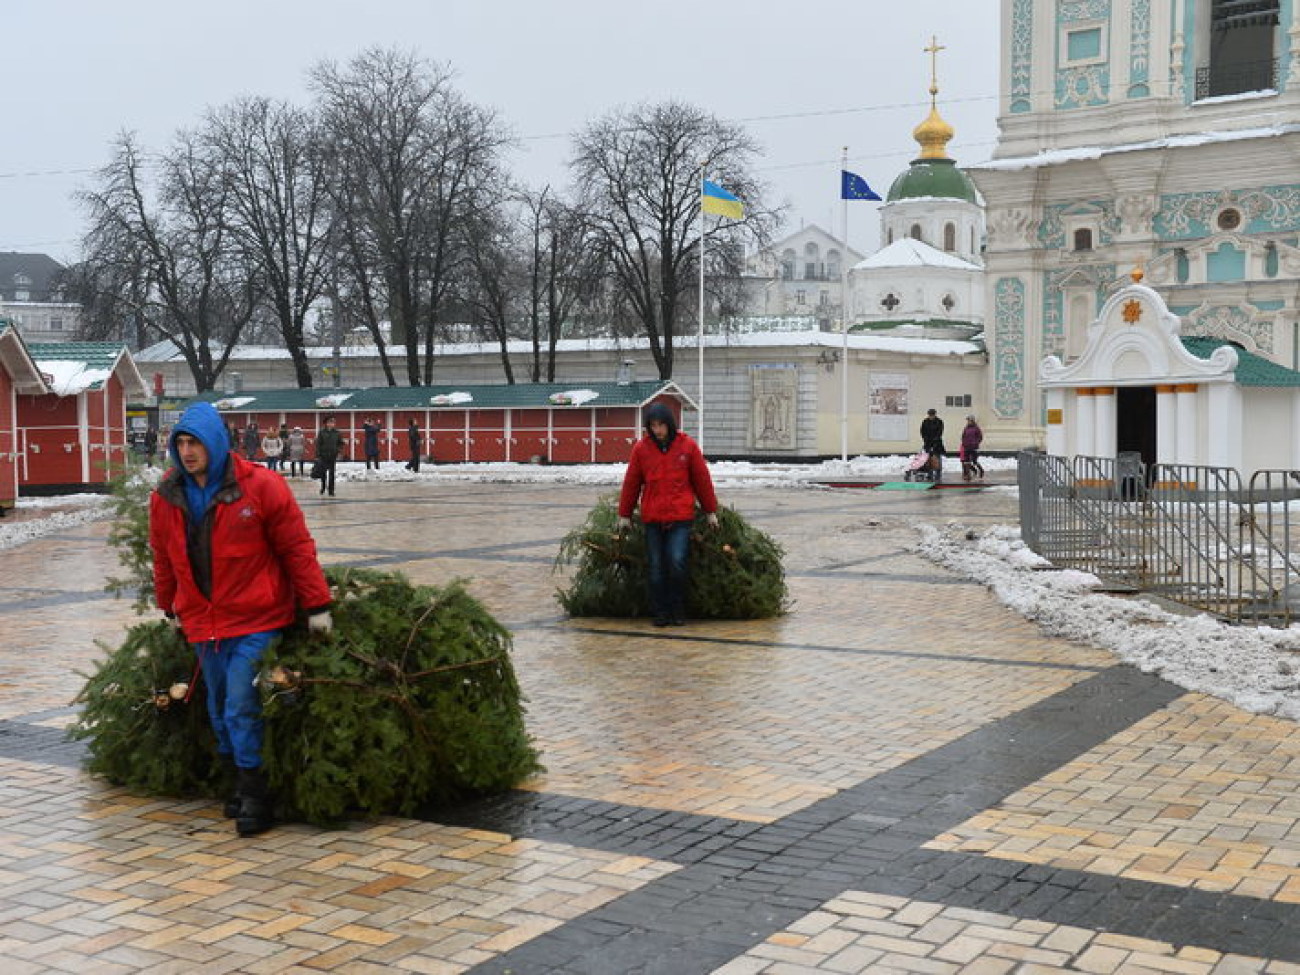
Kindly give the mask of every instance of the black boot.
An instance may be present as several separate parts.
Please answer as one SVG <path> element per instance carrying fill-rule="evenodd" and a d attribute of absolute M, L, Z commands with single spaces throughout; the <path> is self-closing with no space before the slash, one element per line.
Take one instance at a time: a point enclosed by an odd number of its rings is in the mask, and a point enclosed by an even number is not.
<path fill-rule="evenodd" d="M 257 835 L 270 829 L 273 824 L 272 805 L 269 792 L 269 785 L 264 769 L 239 769 L 239 787 L 240 805 L 236 820 L 237 834 L 242 837 Z"/>
<path fill-rule="evenodd" d="M 241 801 L 239 789 L 238 769 L 236 767 L 232 756 L 220 755 L 222 766 L 222 789 L 227 797 L 223 803 L 223 816 L 228 819 L 236 818 L 239 814 Z"/>

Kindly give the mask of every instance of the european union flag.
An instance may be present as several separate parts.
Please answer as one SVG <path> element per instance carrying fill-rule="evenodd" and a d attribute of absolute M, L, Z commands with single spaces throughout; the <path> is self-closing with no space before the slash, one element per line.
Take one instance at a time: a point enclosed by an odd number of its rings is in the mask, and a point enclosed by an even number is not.
<path fill-rule="evenodd" d="M 882 198 L 873 191 L 865 179 L 849 171 L 842 170 L 841 193 L 841 200 L 859 200 L 878 201 Z"/>

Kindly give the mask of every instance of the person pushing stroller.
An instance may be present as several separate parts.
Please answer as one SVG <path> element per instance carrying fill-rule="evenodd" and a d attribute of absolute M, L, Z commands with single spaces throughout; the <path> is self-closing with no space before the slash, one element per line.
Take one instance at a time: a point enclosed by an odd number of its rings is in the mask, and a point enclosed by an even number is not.
<path fill-rule="evenodd" d="M 932 472 L 934 482 L 938 483 L 942 481 L 943 461 L 946 451 L 943 443 L 944 423 L 938 416 L 936 409 L 930 408 L 920 427 L 921 438 L 923 443 L 922 450 L 930 458 L 929 465 Z"/>

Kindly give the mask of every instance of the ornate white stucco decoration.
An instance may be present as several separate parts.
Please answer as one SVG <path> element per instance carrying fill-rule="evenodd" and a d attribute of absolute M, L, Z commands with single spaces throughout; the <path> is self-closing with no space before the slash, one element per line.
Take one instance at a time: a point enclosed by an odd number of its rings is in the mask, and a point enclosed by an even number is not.
<path fill-rule="evenodd" d="M 1183 383 L 1232 382 L 1238 363 L 1237 351 L 1229 346 L 1218 347 L 1207 361 L 1193 355 L 1180 343 L 1181 320 L 1169 310 L 1162 297 L 1153 289 L 1136 281 L 1119 289 L 1107 300 L 1098 317 L 1088 327 L 1087 345 L 1079 358 L 1066 365 L 1054 354 L 1041 359 L 1039 370 L 1040 386 L 1045 388 Z M 1134 278 L 1140 280 L 1141 272 L 1134 272 Z"/>

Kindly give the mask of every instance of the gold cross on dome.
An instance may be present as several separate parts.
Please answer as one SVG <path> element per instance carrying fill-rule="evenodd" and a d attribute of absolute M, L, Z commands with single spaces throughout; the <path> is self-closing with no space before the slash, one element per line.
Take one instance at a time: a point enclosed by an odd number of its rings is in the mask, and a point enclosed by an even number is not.
<path fill-rule="evenodd" d="M 937 41 L 937 36 L 932 35 L 931 44 L 922 50 L 931 55 L 932 78 L 930 91 L 933 97 L 938 92 L 937 80 L 937 56 L 940 51 L 946 50 L 946 46 L 939 45 Z"/>

